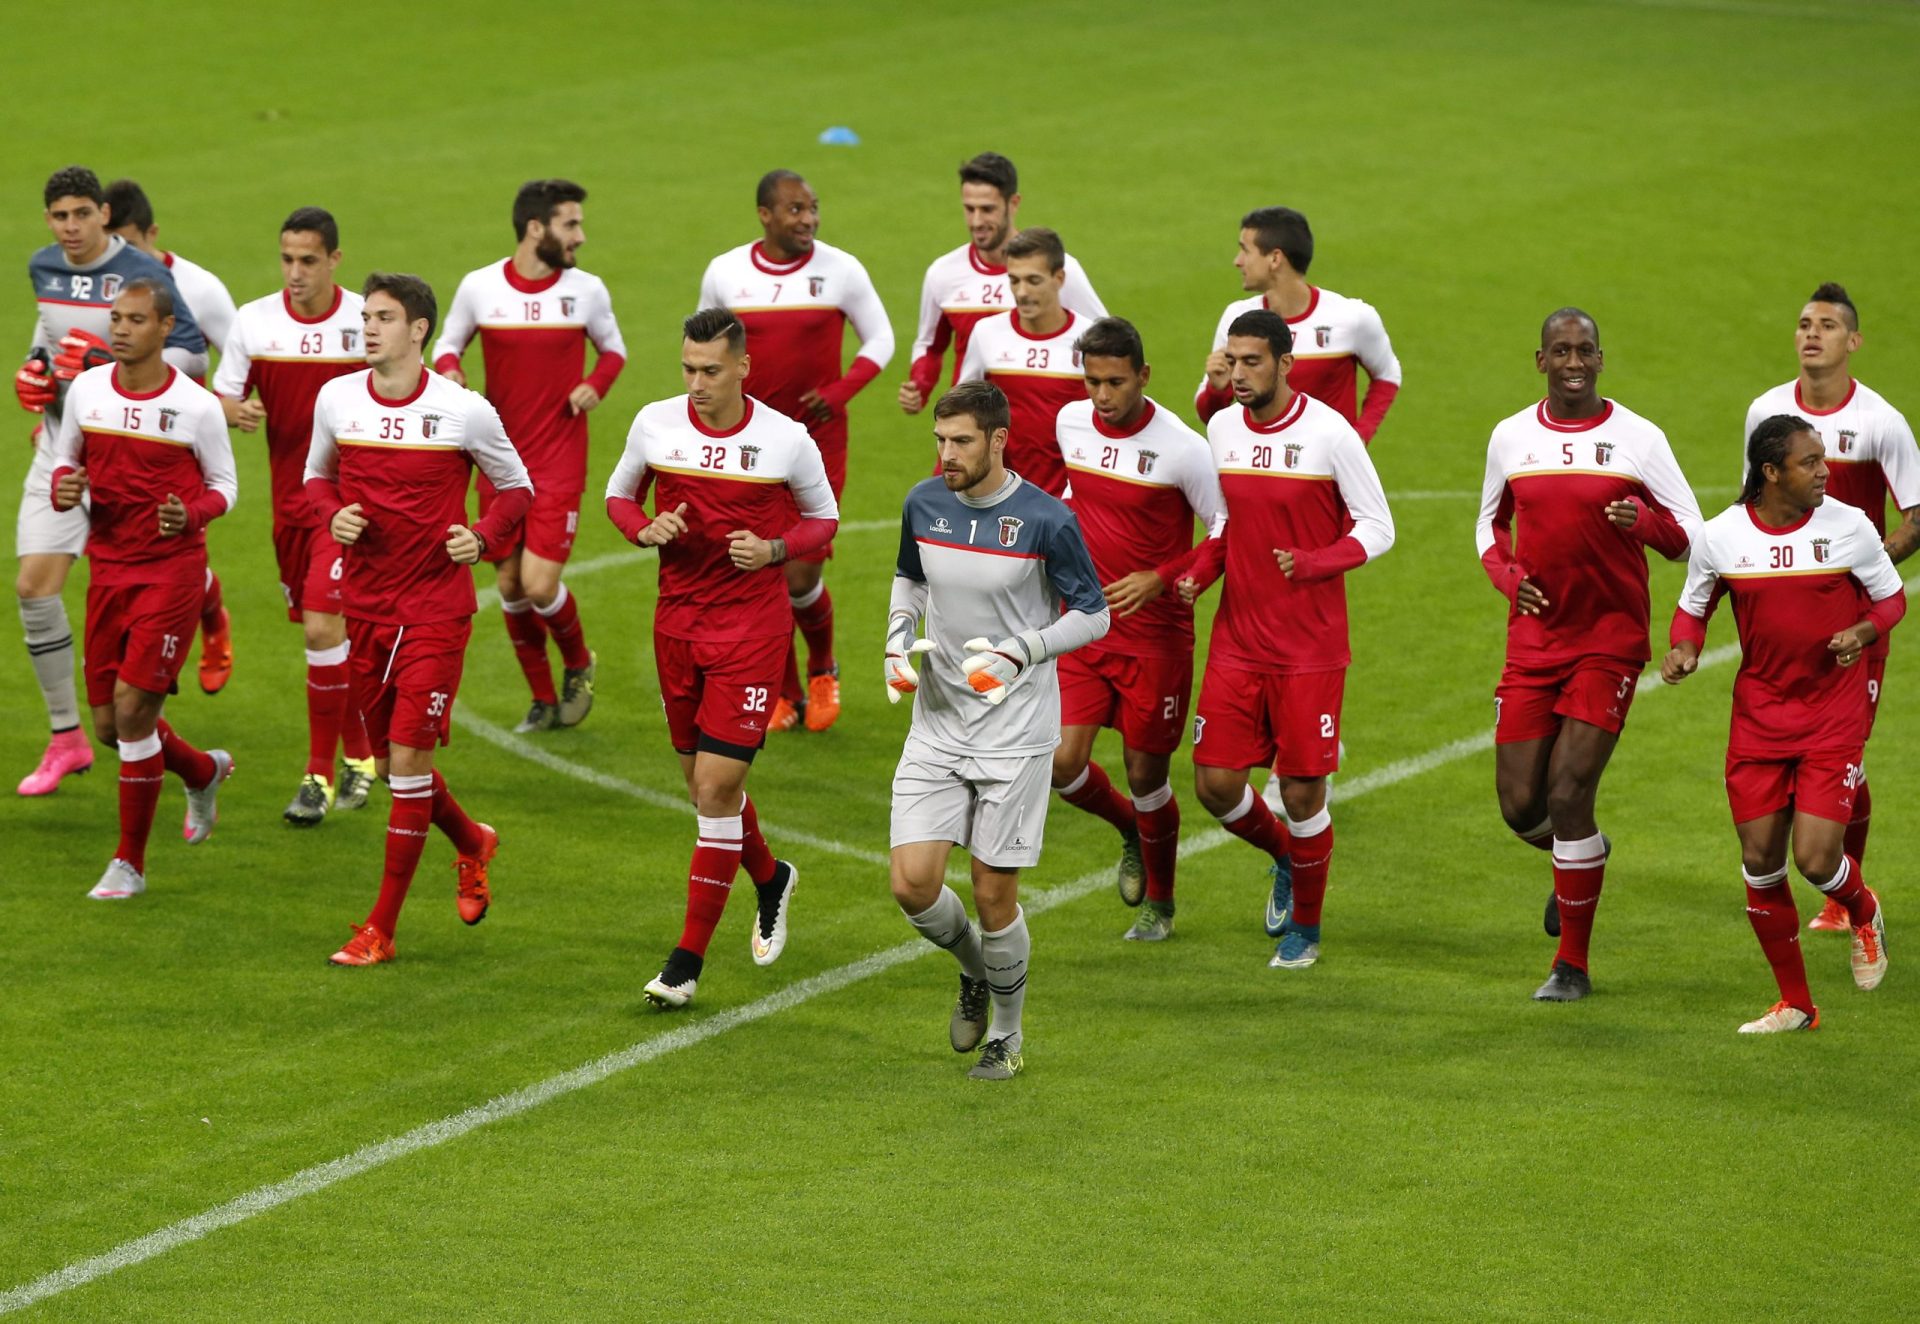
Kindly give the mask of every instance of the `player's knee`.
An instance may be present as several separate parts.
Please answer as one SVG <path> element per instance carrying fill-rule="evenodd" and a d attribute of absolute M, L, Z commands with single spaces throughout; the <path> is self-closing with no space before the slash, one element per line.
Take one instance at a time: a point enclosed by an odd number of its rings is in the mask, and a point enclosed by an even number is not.
<path fill-rule="evenodd" d="M 1055 748 L 1052 760 L 1051 785 L 1054 790 L 1061 790 L 1076 781 L 1086 769 L 1088 758 L 1077 751 L 1062 745 Z"/>
<path fill-rule="evenodd" d="M 1221 774 L 1231 770 L 1195 767 L 1195 793 L 1204 808 L 1216 818 L 1232 812 L 1240 804 L 1245 783 L 1243 777 Z"/>
<path fill-rule="evenodd" d="M 1843 852 L 1842 841 L 1807 843 L 1796 839 L 1793 850 L 1796 869 L 1816 888 L 1829 884 L 1839 871 Z"/>
<path fill-rule="evenodd" d="M 1526 834 L 1550 818 L 1547 800 L 1532 788 L 1499 786 L 1498 791 L 1499 806 L 1504 823 L 1516 834 Z"/>
<path fill-rule="evenodd" d="M 1549 787 L 1547 809 L 1556 825 L 1572 831 L 1591 819 L 1594 809 L 1596 788 L 1577 777 L 1563 772 L 1552 779 Z"/>
<path fill-rule="evenodd" d="M 95 707 L 92 714 L 92 722 L 95 739 L 102 745 L 110 749 L 116 745 L 118 740 L 118 726 L 114 710 L 110 707 Z"/>

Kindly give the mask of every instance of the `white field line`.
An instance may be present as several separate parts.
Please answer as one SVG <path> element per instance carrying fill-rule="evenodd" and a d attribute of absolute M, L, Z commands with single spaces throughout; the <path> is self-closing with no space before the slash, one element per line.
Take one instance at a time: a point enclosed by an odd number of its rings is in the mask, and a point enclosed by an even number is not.
<path fill-rule="evenodd" d="M 643 1064 L 849 986 L 931 952 L 932 946 L 916 938 L 806 979 L 746 1005 L 683 1024 L 571 1070 L 250 1191 L 230 1201 L 0 1294 L 0 1314 L 10 1313 L 153 1258 L 392 1161 L 451 1141 L 489 1124 L 521 1114 Z M 1341 782 L 1340 803 L 1398 784 L 1492 747 L 1491 731 L 1456 741 Z M 1034 915 L 1089 895 L 1110 883 L 1111 867 L 1103 867 L 1070 882 L 1030 893 L 1023 906 Z M 1182 842 L 1180 854 L 1185 859 L 1212 850 L 1230 839 L 1226 832 L 1214 827 Z M 1701 669 L 1716 666 L 1738 655 L 1737 645 L 1724 645 L 1702 654 Z M 1641 678 L 1637 693 L 1661 684 L 1656 672 Z"/>

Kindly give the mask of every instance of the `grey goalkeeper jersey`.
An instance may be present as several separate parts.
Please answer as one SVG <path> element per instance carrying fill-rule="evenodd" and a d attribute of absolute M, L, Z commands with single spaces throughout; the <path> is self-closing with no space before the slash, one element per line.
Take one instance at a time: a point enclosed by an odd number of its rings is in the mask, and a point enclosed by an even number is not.
<path fill-rule="evenodd" d="M 1000 705 L 990 705 L 968 684 L 962 665 L 968 640 L 983 637 L 994 645 L 1026 631 L 1055 626 L 1064 610 L 1098 618 L 1091 636 L 1105 634 L 1107 611 L 1098 576 L 1072 511 L 1061 501 L 1017 477 L 992 497 L 975 500 L 949 491 L 939 476 L 917 483 L 905 500 L 895 588 L 925 585 L 913 594 L 925 619 L 925 636 L 938 646 L 919 660 L 919 680 L 912 721 L 913 736 L 934 747 L 958 755 L 1023 756 L 1049 752 L 1059 741 L 1060 705 L 1056 666 L 1051 657 L 1025 668 Z"/>

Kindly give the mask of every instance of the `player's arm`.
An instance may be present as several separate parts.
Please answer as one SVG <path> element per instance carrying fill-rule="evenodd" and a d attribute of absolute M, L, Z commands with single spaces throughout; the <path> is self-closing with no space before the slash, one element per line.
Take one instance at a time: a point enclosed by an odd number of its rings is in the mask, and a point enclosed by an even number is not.
<path fill-rule="evenodd" d="M 477 393 L 468 392 L 464 449 L 496 489 L 485 516 L 470 527 L 459 524 L 448 525 L 446 545 L 450 558 L 460 564 L 475 564 L 490 547 L 510 542 L 532 504 L 534 489 L 523 461 L 507 436 L 495 406 Z"/>
<path fill-rule="evenodd" d="M 1840 665 L 1849 666 L 1858 660 L 1865 650 L 1899 623 L 1906 611 L 1906 598 L 1900 576 L 1871 522 L 1863 512 L 1849 512 L 1855 515 L 1856 527 L 1851 533 L 1858 549 L 1852 558 L 1852 576 L 1866 592 L 1870 602 L 1866 617 L 1852 627 L 1835 634 L 1827 646 Z"/>
<path fill-rule="evenodd" d="M 1745 424 L 1740 440 L 1740 453 L 1739 475 L 1736 485 L 1736 489 L 1744 486 L 1749 466 L 1747 462 L 1747 448 L 1753 433 L 1766 416 L 1761 400 L 1757 398 L 1748 408 L 1745 419 Z"/>
<path fill-rule="evenodd" d="M 156 260 L 153 264 L 158 273 L 147 273 L 150 278 L 162 280 L 175 299 L 174 327 L 167 340 L 163 355 L 166 361 L 196 380 L 204 380 L 207 375 L 210 347 L 207 335 L 189 302 L 179 289 L 170 271 Z"/>
<path fill-rule="evenodd" d="M 338 486 L 338 450 L 334 440 L 333 423 L 329 414 L 327 393 L 324 389 L 317 397 L 302 488 L 309 502 L 335 541 L 344 547 L 355 544 L 370 523 L 360 502 L 347 503 Z"/>
<path fill-rule="evenodd" d="M 203 476 L 203 492 L 190 502 L 183 503 L 186 523 L 182 532 L 191 533 L 204 528 L 213 519 L 230 512 L 237 503 L 238 489 L 237 470 L 228 432 L 217 400 L 205 400 L 205 417 L 195 432 L 192 445 Z M 176 499 L 170 493 L 169 503 Z"/>
<path fill-rule="evenodd" d="M 1686 559 L 1693 538 L 1704 524 L 1697 503 L 1664 435 L 1656 433 L 1656 443 L 1643 459 L 1642 479 L 1649 493 L 1645 499 L 1632 495 L 1609 504 L 1605 511 L 1610 522 L 1673 562 Z"/>
<path fill-rule="evenodd" d="M 1129 616 L 1188 577 L 1206 542 L 1225 521 L 1224 500 L 1210 454 L 1204 442 L 1184 449 L 1177 461 L 1176 483 L 1203 532 L 1203 539 L 1182 554 L 1148 571 L 1135 572 L 1103 588 L 1111 612 L 1118 618 Z"/>
<path fill-rule="evenodd" d="M 920 624 L 926 613 L 929 591 L 908 515 L 903 508 L 900 546 L 890 596 L 883 665 L 883 678 L 888 688 L 889 703 L 897 703 L 901 695 L 917 691 L 918 676 L 910 663 L 915 655 L 935 651 L 934 641 L 918 639 Z"/>
<path fill-rule="evenodd" d="M 797 441 L 795 460 L 786 483 L 799 512 L 799 519 L 774 540 L 762 540 L 746 529 L 730 533 L 730 558 L 741 570 L 755 570 L 799 556 L 807 556 L 827 546 L 837 530 L 839 511 L 821 457 L 811 438 L 802 434 Z M 761 559 L 761 549 L 765 549 L 765 559 Z"/>
<path fill-rule="evenodd" d="M 899 391 L 898 402 L 905 413 L 915 414 L 924 408 L 937 385 L 945 352 L 952 338 L 952 326 L 941 307 L 935 275 L 937 265 L 930 266 L 923 279 L 916 336 L 911 349 L 909 374 Z"/>
<path fill-rule="evenodd" d="M 58 399 L 58 391 L 52 371 L 57 337 L 52 336 L 42 310 L 37 317 L 35 336 L 15 377 L 16 396 L 22 408 L 30 413 L 41 414 Z"/>
<path fill-rule="evenodd" d="M 57 426 L 43 443 L 54 466 L 50 478 L 52 507 L 63 512 L 79 504 L 87 489 L 88 476 L 84 464 L 84 439 L 79 426 L 77 409 L 64 410 Z"/>
<path fill-rule="evenodd" d="M 459 284 L 442 324 L 440 337 L 434 346 L 432 361 L 434 371 L 463 386 L 467 383 L 461 364 L 462 357 L 477 329 L 476 292 L 471 274 Z"/>
<path fill-rule="evenodd" d="M 610 520 L 629 544 L 659 546 L 685 531 L 684 502 L 678 512 L 663 512 L 660 520 L 673 522 L 670 527 L 654 530 L 655 521 L 646 512 L 643 501 L 652 478 L 645 457 L 644 410 L 631 425 L 626 445 L 605 489 L 605 505 Z M 650 530 L 665 536 L 649 536 Z"/>
<path fill-rule="evenodd" d="M 1384 555 L 1395 542 L 1395 529 L 1385 493 L 1363 441 L 1355 434 L 1343 434 L 1332 448 L 1331 463 L 1334 480 L 1354 525 L 1353 530 L 1325 547 L 1304 549 L 1275 549 L 1276 562 L 1289 579 L 1297 583 L 1313 583 L 1346 573 Z"/>
<path fill-rule="evenodd" d="M 228 288 L 212 271 L 201 268 L 206 283 L 200 292 L 200 306 L 194 310 L 206 339 L 209 350 L 220 349 L 223 354 L 237 316 L 237 306 Z"/>
<path fill-rule="evenodd" d="M 212 384 L 227 425 L 245 432 L 254 432 L 265 418 L 264 408 L 259 401 L 249 398 L 253 384 L 251 358 L 247 348 L 244 328 L 236 322 L 226 339 Z"/>
<path fill-rule="evenodd" d="M 1483 484 L 1482 505 L 1476 525 L 1476 546 L 1484 569 L 1493 585 L 1520 615 L 1537 615 L 1550 604 L 1540 587 L 1530 578 L 1514 553 L 1512 537 L 1513 496 L 1498 458 L 1497 441 L 1490 442 Z"/>
<path fill-rule="evenodd" d="M 1230 513 L 1224 505 L 1205 539 L 1194 549 L 1184 574 L 1176 581 L 1174 586 L 1184 602 L 1191 604 L 1219 579 L 1224 570 L 1227 552 L 1227 531 L 1230 521 Z"/>
<path fill-rule="evenodd" d="M 596 350 L 595 366 L 586 379 L 569 394 L 569 409 L 575 413 L 584 413 L 596 407 L 610 391 L 626 363 L 624 341 L 613 313 L 610 294 L 604 282 L 596 281 L 588 292 L 587 333 Z"/>
<path fill-rule="evenodd" d="M 1203 423 L 1233 402 L 1224 348 L 1231 319 L 1231 308 L 1223 312 L 1216 329 L 1195 400 L 1196 413 Z"/>
<path fill-rule="evenodd" d="M 1920 447 L 1916 446 L 1914 433 L 1903 417 L 1895 412 L 1886 422 L 1888 432 L 1881 450 L 1881 467 L 1888 490 L 1903 516 L 1903 521 L 1885 540 L 1885 550 L 1896 565 L 1920 549 Z"/>
<path fill-rule="evenodd" d="M 1066 254 L 1064 273 L 1065 277 L 1061 292 L 1061 304 L 1070 311 L 1091 321 L 1107 317 L 1109 312 L 1092 285 L 1081 265 L 1072 254 Z"/>
<path fill-rule="evenodd" d="M 973 334 L 969 337 L 967 347 L 955 379 L 956 384 L 967 381 L 982 380 L 986 379 L 985 353 L 982 347 L 983 336 L 980 334 L 985 324 L 985 319 L 974 327 Z"/>
<path fill-rule="evenodd" d="M 818 395 L 832 410 L 844 410 L 849 401 L 887 366 L 895 350 L 895 336 L 882 302 L 865 268 L 849 258 L 851 288 L 842 307 L 861 342 L 858 351 L 841 378 L 819 389 Z"/>
<path fill-rule="evenodd" d="M 1363 440 L 1370 443 L 1399 392 L 1402 381 L 1402 370 L 1379 313 L 1369 305 L 1361 304 L 1363 309 L 1357 334 L 1356 355 L 1369 380 L 1356 428 Z"/>
<path fill-rule="evenodd" d="M 1708 622 L 1725 588 L 1713 565 L 1712 554 L 1706 537 L 1694 540 L 1690 555 L 1687 577 L 1670 626 L 1670 650 L 1661 662 L 1661 677 L 1666 684 L 1678 684 L 1697 669 L 1700 652 L 1706 643 Z"/>
<path fill-rule="evenodd" d="M 981 637 L 964 642 L 969 652 L 961 667 L 971 687 L 992 704 L 1003 702 L 1008 687 L 1035 665 L 1096 641 L 1108 633 L 1112 621 L 1095 569 L 1076 520 L 1069 511 L 1050 527 L 1042 556 L 1045 575 L 1062 605 L 1061 614 L 1042 627 L 1025 629 L 996 643 Z"/>

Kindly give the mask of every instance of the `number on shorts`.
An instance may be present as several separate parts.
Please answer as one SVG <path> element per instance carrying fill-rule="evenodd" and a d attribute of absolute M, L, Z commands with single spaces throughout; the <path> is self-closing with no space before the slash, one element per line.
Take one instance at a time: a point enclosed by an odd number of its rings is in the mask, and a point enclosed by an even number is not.
<path fill-rule="evenodd" d="M 1193 723 L 1193 742 L 1196 746 L 1201 742 L 1205 720 L 1204 716 L 1195 716 Z"/>
<path fill-rule="evenodd" d="M 438 718 L 445 715 L 449 696 L 444 692 L 433 691 L 429 693 L 427 708 L 427 715 L 434 718 Z"/>
<path fill-rule="evenodd" d="M 1855 789 L 1864 784 L 1865 778 L 1863 765 L 1849 762 L 1846 766 L 1843 784 L 1846 789 Z"/>
<path fill-rule="evenodd" d="M 332 560 L 329 572 L 330 580 L 339 581 L 343 576 L 343 557 L 337 557 Z"/>
<path fill-rule="evenodd" d="M 1877 707 L 1880 691 L 1880 681 L 1870 679 L 1868 685 L 1869 697 L 1871 706 Z"/>
<path fill-rule="evenodd" d="M 171 659 L 178 655 L 180 636 L 172 634 L 163 634 L 161 647 L 162 657 Z"/>
<path fill-rule="evenodd" d="M 770 695 L 769 687 L 744 687 L 745 699 L 743 705 L 743 711 L 755 713 L 762 713 L 766 711 Z"/>
<path fill-rule="evenodd" d="M 1179 695 L 1169 695 L 1164 697 L 1163 706 L 1163 720 L 1176 720 L 1179 715 Z"/>
<path fill-rule="evenodd" d="M 1335 738 L 1335 722 L 1332 714 L 1322 713 L 1319 720 L 1319 731 L 1321 738 L 1326 739 Z"/>
<path fill-rule="evenodd" d="M 1634 683 L 1633 675 L 1622 676 L 1615 698 L 1626 699 Z"/>
<path fill-rule="evenodd" d="M 576 509 L 567 513 L 565 524 L 566 532 L 570 535 L 576 534 L 578 525 L 579 513 Z"/>

